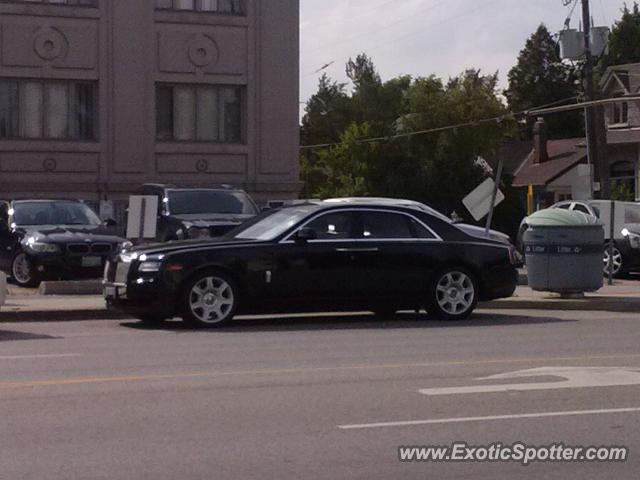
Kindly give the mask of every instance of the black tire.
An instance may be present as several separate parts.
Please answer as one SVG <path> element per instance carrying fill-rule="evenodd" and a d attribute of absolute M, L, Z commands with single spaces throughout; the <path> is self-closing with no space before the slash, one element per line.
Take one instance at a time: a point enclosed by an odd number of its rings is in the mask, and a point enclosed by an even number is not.
<path fill-rule="evenodd" d="M 239 289 L 236 283 L 228 274 L 214 271 L 209 271 L 198 274 L 188 282 L 182 292 L 179 308 L 183 321 L 192 326 L 200 328 L 215 328 L 230 322 L 233 318 L 238 308 L 239 302 Z"/>
<path fill-rule="evenodd" d="M 29 260 L 25 252 L 18 252 L 12 260 L 11 269 L 12 277 L 14 281 L 18 286 L 26 288 L 32 288 L 37 287 L 40 283 L 40 279 L 38 275 L 34 270 L 30 261 Z"/>
<path fill-rule="evenodd" d="M 446 320 L 461 320 L 469 317 L 474 310 L 478 303 L 479 291 L 478 282 L 475 275 L 467 269 L 462 267 L 448 267 L 441 270 L 434 276 L 429 288 L 426 308 L 429 314 L 439 319 Z"/>

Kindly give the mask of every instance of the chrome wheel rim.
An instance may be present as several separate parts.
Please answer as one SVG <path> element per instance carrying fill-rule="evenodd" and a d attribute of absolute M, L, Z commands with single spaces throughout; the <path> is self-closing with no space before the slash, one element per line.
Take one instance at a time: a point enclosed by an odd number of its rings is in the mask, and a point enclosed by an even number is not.
<path fill-rule="evenodd" d="M 234 305 L 235 299 L 233 291 L 230 285 L 223 279 L 213 276 L 204 277 L 194 284 L 189 293 L 189 306 L 192 313 L 200 322 L 211 324 L 220 323 L 229 317 Z"/>
<path fill-rule="evenodd" d="M 442 311 L 451 315 L 458 315 L 463 314 L 469 310 L 473 304 L 475 297 L 475 287 L 470 277 L 463 272 L 455 271 L 447 273 L 440 278 L 436 287 L 436 295 L 438 304 Z"/>
<path fill-rule="evenodd" d="M 619 250 L 614 247 L 613 252 L 613 275 L 617 274 L 621 270 L 622 264 L 622 256 Z M 608 247 L 604 252 L 603 262 L 604 264 L 604 273 L 608 274 L 611 268 L 610 253 Z"/>
<path fill-rule="evenodd" d="M 21 253 L 16 256 L 13 262 L 12 269 L 12 274 L 14 279 L 20 284 L 24 284 L 28 283 L 31 279 L 31 272 L 29 263 L 27 257 L 25 253 Z"/>

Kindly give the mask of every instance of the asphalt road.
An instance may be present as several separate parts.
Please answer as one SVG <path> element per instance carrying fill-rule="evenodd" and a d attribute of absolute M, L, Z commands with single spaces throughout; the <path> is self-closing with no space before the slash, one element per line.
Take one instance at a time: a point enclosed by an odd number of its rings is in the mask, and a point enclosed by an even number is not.
<path fill-rule="evenodd" d="M 134 321 L 49 322 L 0 324 L 0 479 L 82 479 L 373 479 L 524 478 L 567 479 L 636 478 L 640 467 L 640 381 L 631 369 L 640 369 L 640 313 L 499 311 L 480 311 L 469 321 L 445 324 L 408 314 L 394 320 L 376 321 L 370 316 L 321 316 L 240 320 L 236 326 L 214 331 L 191 331 L 170 323 L 159 329 L 146 329 Z M 627 445 L 631 450 L 626 463 L 536 463 L 525 467 L 517 463 L 408 463 L 398 461 L 399 445 L 445 445 L 462 440 L 472 445 L 509 444 L 519 441 L 532 445 Z M 479 380 L 487 376 L 544 367 L 615 367 L 597 380 L 579 380 L 572 388 L 529 389 L 528 384 L 565 381 L 555 376 Z M 519 390 L 499 387 L 492 392 L 452 393 L 440 388 L 506 384 L 527 384 Z"/>

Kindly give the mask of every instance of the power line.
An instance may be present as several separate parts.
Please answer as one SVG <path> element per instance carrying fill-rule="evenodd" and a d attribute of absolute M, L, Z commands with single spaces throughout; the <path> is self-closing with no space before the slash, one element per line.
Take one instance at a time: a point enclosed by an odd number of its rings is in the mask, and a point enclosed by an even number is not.
<path fill-rule="evenodd" d="M 514 113 L 506 113 L 503 115 L 456 124 L 416 131 L 399 134 L 356 140 L 355 144 L 364 144 L 401 138 L 409 138 L 415 136 L 441 132 L 489 123 L 494 123 L 504 121 L 505 119 L 528 115 L 531 110 L 539 110 L 572 100 L 579 98 L 577 97 L 570 97 L 526 110 Z M 342 142 L 329 143 L 301 146 L 299 150 L 309 150 L 325 148 L 341 145 Z"/>

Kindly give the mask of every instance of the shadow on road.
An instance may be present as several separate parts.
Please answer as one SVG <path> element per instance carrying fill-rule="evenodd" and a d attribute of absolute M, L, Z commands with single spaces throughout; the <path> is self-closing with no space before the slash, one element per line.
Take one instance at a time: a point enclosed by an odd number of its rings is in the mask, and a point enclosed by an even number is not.
<path fill-rule="evenodd" d="M 11 331 L 0 330 L 0 341 L 7 341 L 30 340 L 39 340 L 54 339 L 58 337 L 46 335 L 29 333 L 25 332 Z"/>
<path fill-rule="evenodd" d="M 178 321 L 169 321 L 154 325 L 149 325 L 142 322 L 123 322 L 119 325 L 129 328 L 143 330 L 165 330 L 179 332 L 198 331 L 218 333 L 253 332 L 344 330 L 388 330 L 426 328 L 448 328 L 526 325 L 573 322 L 576 320 L 568 320 L 550 317 L 542 317 L 502 314 L 476 313 L 466 320 L 462 321 L 447 321 L 435 320 L 424 314 L 406 313 L 401 313 L 392 318 L 377 320 L 373 315 L 365 314 L 341 315 L 289 315 L 283 318 L 273 316 L 247 319 L 238 319 L 225 326 L 211 329 L 194 329 Z"/>

